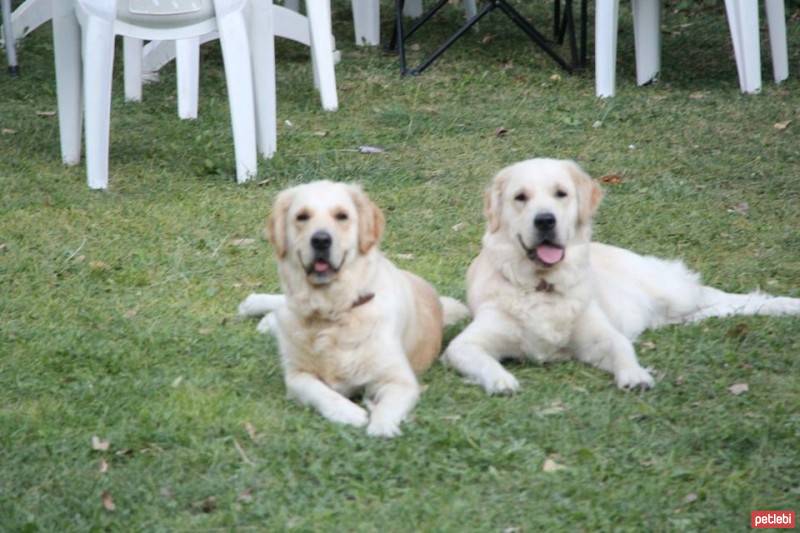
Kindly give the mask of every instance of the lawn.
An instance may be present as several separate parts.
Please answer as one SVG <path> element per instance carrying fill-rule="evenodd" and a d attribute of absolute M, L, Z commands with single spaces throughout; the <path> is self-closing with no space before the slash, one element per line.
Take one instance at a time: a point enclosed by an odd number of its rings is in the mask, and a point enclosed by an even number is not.
<path fill-rule="evenodd" d="M 482 190 L 499 167 L 533 155 L 576 159 L 595 177 L 611 175 L 596 226 L 596 239 L 653 254 L 683 258 L 710 283 L 730 291 L 761 290 L 800 298 L 800 24 L 789 23 L 791 79 L 779 87 L 772 84 L 765 38 L 764 91 L 754 96 L 740 95 L 723 8 L 715 3 L 664 2 L 662 79 L 651 87 L 635 87 L 630 2 L 622 2 L 617 98 L 596 100 L 592 72 L 565 75 L 495 13 L 421 77 L 400 79 L 395 56 L 353 45 L 349 2 L 335 1 L 334 28 L 343 59 L 337 68 L 340 110 L 323 113 L 312 86 L 306 48 L 282 41 L 278 47 L 279 149 L 249 185 L 235 185 L 229 120 L 219 48 L 215 43 L 203 47 L 200 119 L 180 122 L 176 114 L 174 65 L 168 65 L 138 104 L 124 102 L 118 52 L 112 113 L 110 188 L 105 193 L 87 189 L 83 167 L 62 167 L 59 151 L 50 26 L 21 42 L 21 78 L 0 77 L 0 527 L 11 531 L 162 530 L 440 531 L 649 530 L 747 530 L 752 509 L 800 509 L 800 321 L 796 318 L 730 318 L 648 332 L 636 343 L 641 361 L 656 369 L 657 386 L 648 392 L 620 392 L 609 375 L 577 363 L 512 366 L 523 390 L 513 397 L 490 397 L 439 363 L 424 378 L 426 391 L 400 439 L 370 440 L 361 430 L 336 426 L 286 398 L 275 343 L 235 316 L 236 306 L 249 292 L 278 290 L 274 259 L 261 233 L 272 198 L 283 187 L 320 178 L 360 182 L 388 216 L 383 249 L 396 263 L 427 278 L 444 294 L 464 298 L 464 275 L 483 235 Z M 455 9 L 418 40 L 424 52 L 460 20 Z M 549 7 L 526 7 L 549 30 Z M 359 154 L 359 145 L 383 146 L 383 154 Z M 735 396 L 728 387 L 748 383 L 749 391 Z M 389 29 L 389 2 L 384 2 L 384 37 Z M 566 468 L 544 472 L 547 458 Z M 447 330 L 450 339 L 463 324 Z"/>

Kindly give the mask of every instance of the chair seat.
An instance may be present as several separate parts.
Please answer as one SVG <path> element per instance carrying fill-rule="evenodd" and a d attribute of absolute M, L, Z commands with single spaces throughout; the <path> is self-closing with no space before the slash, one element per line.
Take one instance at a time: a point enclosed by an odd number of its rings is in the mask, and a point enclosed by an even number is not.
<path fill-rule="evenodd" d="M 184 27 L 202 22 L 214 17 L 214 8 L 212 0 L 117 0 L 117 20 L 133 25 L 152 29 Z"/>

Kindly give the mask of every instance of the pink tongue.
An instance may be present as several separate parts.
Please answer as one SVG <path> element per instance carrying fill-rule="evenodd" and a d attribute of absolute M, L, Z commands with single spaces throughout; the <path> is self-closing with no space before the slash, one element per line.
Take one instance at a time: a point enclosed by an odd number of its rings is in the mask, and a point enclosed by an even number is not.
<path fill-rule="evenodd" d="M 536 252 L 537 256 L 544 264 L 551 265 L 557 263 L 562 260 L 565 251 L 561 248 L 545 244 L 537 245 Z"/>
<path fill-rule="evenodd" d="M 320 261 L 315 261 L 314 266 L 314 270 L 317 272 L 322 273 L 320 272 L 325 272 L 329 269 L 329 265 L 327 262 L 319 260 Z"/>

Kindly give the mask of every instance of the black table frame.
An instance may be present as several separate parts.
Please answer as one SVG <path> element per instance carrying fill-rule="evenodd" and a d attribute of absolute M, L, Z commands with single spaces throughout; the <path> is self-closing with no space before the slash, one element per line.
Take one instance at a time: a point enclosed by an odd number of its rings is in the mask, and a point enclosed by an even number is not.
<path fill-rule="evenodd" d="M 449 0 L 439 0 L 436 4 L 417 19 L 406 29 L 403 20 L 403 8 L 406 0 L 395 0 L 396 25 L 388 49 L 397 49 L 399 56 L 401 75 L 419 75 L 434 62 L 459 39 L 485 16 L 498 9 L 511 19 L 529 38 L 563 69 L 568 72 L 584 68 L 586 64 L 587 0 L 580 0 L 581 6 L 580 45 L 576 33 L 575 18 L 573 12 L 573 0 L 563 0 L 564 4 L 562 13 L 562 0 L 554 0 L 554 19 L 553 26 L 554 40 L 561 45 L 568 36 L 572 62 L 568 62 L 555 51 L 547 38 L 543 35 L 506 0 L 487 0 L 474 16 L 469 19 L 450 37 L 416 67 L 409 68 L 406 61 L 406 41 L 438 12 L 449 3 Z"/>

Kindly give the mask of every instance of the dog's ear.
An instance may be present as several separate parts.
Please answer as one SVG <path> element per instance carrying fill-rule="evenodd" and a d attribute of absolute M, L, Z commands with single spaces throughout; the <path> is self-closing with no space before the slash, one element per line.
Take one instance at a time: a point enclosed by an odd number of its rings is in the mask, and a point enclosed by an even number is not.
<path fill-rule="evenodd" d="M 591 178 L 578 164 L 573 161 L 568 161 L 566 164 L 571 177 L 577 192 L 578 210 L 578 223 L 582 225 L 591 222 L 603 197 L 603 191 L 596 181 Z"/>
<path fill-rule="evenodd" d="M 502 205 L 503 196 L 507 178 L 506 174 L 501 170 L 493 179 L 492 183 L 486 190 L 484 194 L 484 212 L 487 222 L 487 227 L 490 233 L 494 233 L 498 231 L 501 225 L 500 218 L 500 213 Z"/>
<path fill-rule="evenodd" d="M 350 193 L 357 210 L 358 220 L 358 240 L 359 252 L 363 254 L 367 252 L 381 240 L 385 226 L 385 219 L 381 210 L 368 197 L 358 185 L 350 185 Z"/>
<path fill-rule="evenodd" d="M 287 235 L 287 223 L 288 211 L 294 196 L 294 189 L 290 189 L 280 192 L 276 198 L 267 221 L 267 236 L 275 251 L 279 259 L 283 259 L 286 256 L 288 248 Z"/>

